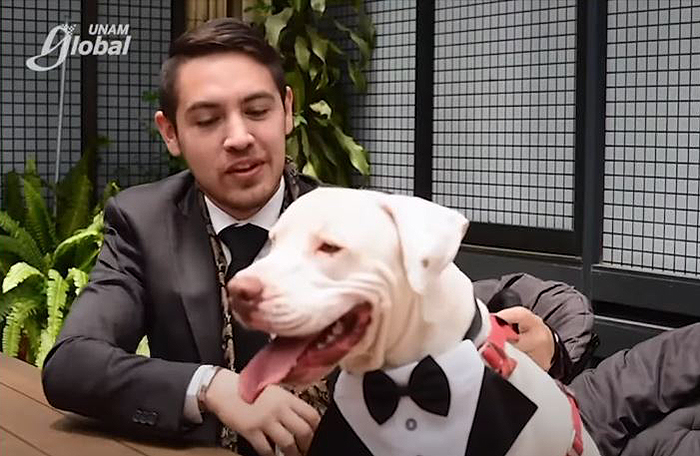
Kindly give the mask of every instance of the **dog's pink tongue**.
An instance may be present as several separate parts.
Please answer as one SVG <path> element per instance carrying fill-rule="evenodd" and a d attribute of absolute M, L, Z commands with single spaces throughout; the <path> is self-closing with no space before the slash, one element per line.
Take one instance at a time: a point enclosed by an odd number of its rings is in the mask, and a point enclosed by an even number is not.
<path fill-rule="evenodd" d="M 296 363 L 299 357 L 313 340 L 314 336 L 303 338 L 278 337 L 260 350 L 240 373 L 239 382 L 239 393 L 242 399 L 248 403 L 252 403 L 267 385 L 279 382 L 284 379 Z"/>

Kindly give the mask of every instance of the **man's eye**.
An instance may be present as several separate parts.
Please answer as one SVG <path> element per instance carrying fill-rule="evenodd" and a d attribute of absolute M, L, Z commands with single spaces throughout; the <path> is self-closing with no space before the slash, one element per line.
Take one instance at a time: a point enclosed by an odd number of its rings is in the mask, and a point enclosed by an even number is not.
<path fill-rule="evenodd" d="M 269 109 L 256 109 L 254 110 L 252 109 L 247 111 L 247 114 L 251 117 L 255 118 L 259 118 L 264 116 L 268 113 Z"/>
<path fill-rule="evenodd" d="M 196 121 L 196 124 L 201 127 L 205 127 L 213 124 L 219 119 L 214 117 L 212 118 L 210 118 L 199 120 Z"/>
<path fill-rule="evenodd" d="M 326 242 L 323 242 L 318 248 L 319 251 L 328 254 L 333 254 L 338 252 L 343 249 L 340 246 Z"/>

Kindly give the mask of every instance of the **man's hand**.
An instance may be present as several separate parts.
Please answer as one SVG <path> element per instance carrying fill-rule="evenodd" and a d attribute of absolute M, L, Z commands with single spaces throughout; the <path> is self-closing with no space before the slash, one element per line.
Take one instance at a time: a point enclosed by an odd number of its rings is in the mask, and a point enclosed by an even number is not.
<path fill-rule="evenodd" d="M 555 350 L 554 339 L 552 332 L 542 319 L 525 307 L 517 306 L 498 311 L 495 315 L 501 318 L 510 324 L 517 324 L 520 331 L 519 340 L 513 343 L 514 346 L 528 355 L 543 369 L 547 371 L 550 369 Z"/>
<path fill-rule="evenodd" d="M 238 374 L 224 368 L 214 376 L 204 398 L 205 408 L 217 416 L 221 422 L 247 439 L 257 452 L 262 456 L 274 456 L 274 444 L 280 449 L 285 456 L 295 456 L 305 454 L 309 447 L 315 430 L 320 420 L 320 416 L 314 408 L 277 385 L 269 385 L 265 389 L 251 405 L 241 399 L 238 392 Z"/>

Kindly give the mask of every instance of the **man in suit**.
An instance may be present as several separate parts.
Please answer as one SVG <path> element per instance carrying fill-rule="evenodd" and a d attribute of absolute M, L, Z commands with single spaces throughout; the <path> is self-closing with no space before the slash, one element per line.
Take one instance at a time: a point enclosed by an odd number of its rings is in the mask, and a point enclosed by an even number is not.
<path fill-rule="evenodd" d="M 74 304 L 61 333 L 44 366 L 43 383 L 47 399 L 57 407 L 108 421 L 130 432 L 145 430 L 147 434 L 213 443 L 219 439 L 219 422 L 246 439 L 259 454 L 272 454 L 274 444 L 288 454 L 298 454 L 307 448 L 320 416 L 312 406 L 282 388 L 272 387 L 255 404 L 245 404 L 237 395 L 238 371 L 266 341 L 268 335 L 247 331 L 230 321 L 230 314 L 222 308 L 222 282 L 265 250 L 266 232 L 290 202 L 316 185 L 311 179 L 298 175 L 285 161 L 285 137 L 293 128 L 293 94 L 285 82 L 280 59 L 276 51 L 248 26 L 236 20 L 224 19 L 210 22 L 174 41 L 161 73 L 161 107 L 154 119 L 171 154 L 185 158 L 190 170 L 155 183 L 124 190 L 105 207 L 105 241 L 89 283 Z M 152 357 L 136 356 L 133 352 L 143 336 L 147 334 Z M 238 451 L 253 454 L 245 442 L 239 442 Z"/>

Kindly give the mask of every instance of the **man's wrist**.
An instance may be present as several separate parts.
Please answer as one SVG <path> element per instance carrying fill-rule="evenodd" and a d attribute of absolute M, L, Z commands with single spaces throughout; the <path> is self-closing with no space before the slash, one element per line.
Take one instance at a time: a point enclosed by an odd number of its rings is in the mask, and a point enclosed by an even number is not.
<path fill-rule="evenodd" d="M 566 347 L 558 334 L 554 329 L 547 325 L 551 332 L 553 337 L 554 349 L 551 366 L 548 371 L 551 377 L 566 383 L 571 372 L 572 363 Z"/>
<path fill-rule="evenodd" d="M 548 326 L 549 329 L 552 335 L 553 347 L 552 357 L 550 363 L 550 370 L 554 369 L 560 357 L 560 339 L 558 333 Z"/>
<path fill-rule="evenodd" d="M 197 392 L 197 399 L 199 407 L 200 412 L 202 413 L 210 411 L 206 404 L 206 395 L 209 388 L 214 378 L 223 368 L 219 366 L 207 366 L 207 369 L 203 372 L 201 381 L 199 385 Z"/>

